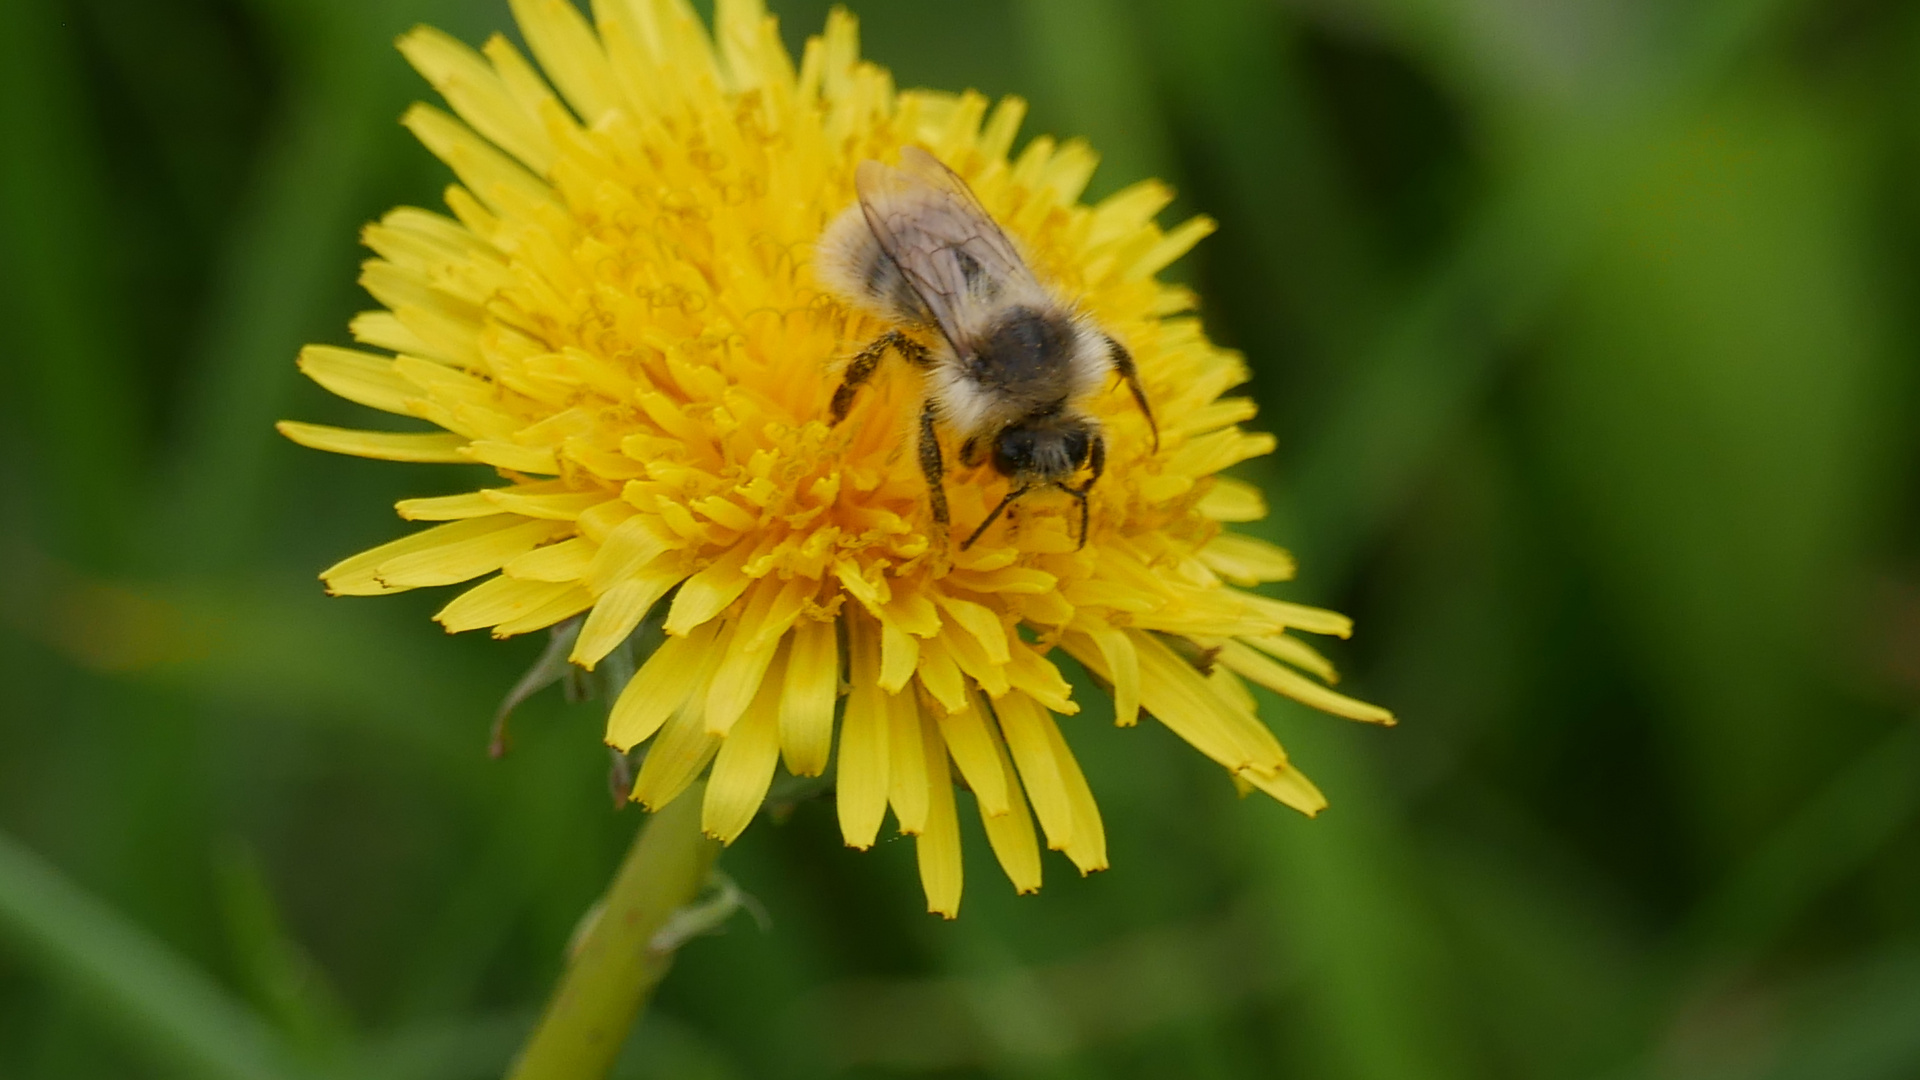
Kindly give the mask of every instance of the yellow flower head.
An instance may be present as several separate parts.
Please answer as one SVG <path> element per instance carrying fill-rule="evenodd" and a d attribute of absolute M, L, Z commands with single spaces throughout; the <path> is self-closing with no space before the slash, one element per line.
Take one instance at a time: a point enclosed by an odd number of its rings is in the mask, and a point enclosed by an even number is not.
<path fill-rule="evenodd" d="M 467 494 L 400 502 L 402 518 L 440 523 L 343 561 L 321 575 L 334 594 L 368 595 L 486 578 L 437 614 L 450 632 L 490 626 L 502 638 L 584 616 L 570 659 L 592 669 L 651 617 L 666 636 L 613 704 L 606 739 L 622 751 L 650 741 L 632 796 L 652 809 L 671 801 L 709 768 L 704 827 L 730 842 L 756 814 L 778 765 L 806 777 L 835 766 L 839 818 L 847 844 L 871 846 L 889 809 L 916 843 L 930 909 L 953 916 L 962 890 L 954 773 L 970 788 L 997 859 L 1021 893 L 1042 883 L 1037 831 L 1084 873 L 1107 865 L 1102 819 L 1055 716 L 1080 712 L 1056 662 L 1063 653 L 1110 686 L 1120 725 L 1148 713 L 1250 786 L 1310 815 L 1325 803 L 1258 719 L 1243 677 L 1338 715 L 1384 722 L 1387 712 L 1326 690 L 1330 666 L 1291 632 L 1346 635 L 1348 619 L 1236 589 L 1291 576 L 1286 553 L 1221 527 L 1266 513 L 1258 490 L 1216 473 L 1272 447 L 1271 437 L 1239 430 L 1253 403 L 1221 395 L 1246 377 L 1241 359 L 1212 345 L 1190 315 L 1191 295 L 1154 277 L 1212 228 L 1200 218 L 1165 232 L 1153 220 L 1171 197 L 1162 184 L 1142 182 L 1089 207 L 1078 200 L 1096 162 L 1085 145 L 1036 137 L 1012 155 L 1023 103 L 893 88 L 888 71 L 859 59 L 853 18 L 837 11 L 795 67 L 758 0 L 720 0 L 712 38 L 684 0 L 596 0 L 593 26 L 566 0 L 514 0 L 515 15 L 546 78 L 497 35 L 477 53 L 431 28 L 407 33 L 399 47 L 459 115 L 415 105 L 404 122 L 459 178 L 445 195 L 453 217 L 402 207 L 367 229 L 364 285 L 385 308 L 354 320 L 353 337 L 383 353 L 310 346 L 301 368 L 340 397 L 443 428 L 427 434 L 354 431 L 287 421 L 280 430 L 305 446 L 384 460 L 488 463 L 506 483 Z M 823 229 L 851 202 L 861 161 L 896 162 L 908 146 L 924 148 L 963 177 L 1042 279 L 1130 349 L 1160 427 L 1157 450 L 1144 416 L 1117 378 L 1084 406 L 1106 433 L 1106 473 L 1090 490 L 1090 528 L 1081 544 L 1078 505 L 1064 492 L 1028 495 L 969 548 L 960 545 L 1008 491 L 992 467 L 948 467 L 951 535 L 936 535 L 914 443 L 923 376 L 903 364 L 884 365 L 838 426 L 828 410 L 847 358 L 890 328 L 822 287 L 812 258 Z"/>

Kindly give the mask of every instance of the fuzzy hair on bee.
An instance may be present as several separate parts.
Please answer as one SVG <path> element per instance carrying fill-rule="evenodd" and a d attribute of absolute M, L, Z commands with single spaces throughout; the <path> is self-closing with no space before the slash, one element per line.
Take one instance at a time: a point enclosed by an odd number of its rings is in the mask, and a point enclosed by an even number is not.
<path fill-rule="evenodd" d="M 969 548 L 1015 499 L 1040 488 L 1053 487 L 1076 498 L 1081 512 L 1080 543 L 1084 545 L 1089 522 L 1088 493 L 1105 468 L 1105 445 L 1099 424 L 1082 406 L 1115 374 L 1125 382 L 1157 437 L 1157 429 L 1131 356 L 1111 335 L 1040 280 L 963 180 L 924 149 L 907 147 L 897 168 L 866 160 L 856 170 L 857 199 L 828 226 L 816 247 L 814 264 L 817 280 L 850 305 L 894 326 L 851 358 L 830 407 L 835 425 L 844 420 L 858 391 L 891 351 L 925 373 L 926 394 L 920 416 L 919 459 L 929 484 L 930 506 L 942 537 L 949 522 L 939 428 L 949 428 L 961 442 L 960 458 L 968 467 L 987 461 L 1010 482 L 1009 492 L 961 545 Z M 1084 471 L 1091 475 L 1079 485 L 1068 483 Z"/>

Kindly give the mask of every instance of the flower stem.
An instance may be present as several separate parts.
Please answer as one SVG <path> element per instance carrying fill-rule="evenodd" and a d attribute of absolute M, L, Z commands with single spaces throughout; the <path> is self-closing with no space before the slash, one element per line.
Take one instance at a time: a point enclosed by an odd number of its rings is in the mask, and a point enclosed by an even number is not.
<path fill-rule="evenodd" d="M 566 969 L 537 1026 L 508 1075 L 509 1080 L 593 1080 L 608 1074 L 641 1010 L 672 962 L 673 946 L 656 947 L 655 937 L 677 911 L 697 899 L 722 845 L 703 836 L 700 826 L 703 791 L 698 783 L 644 823 L 599 908 L 581 936 Z"/>

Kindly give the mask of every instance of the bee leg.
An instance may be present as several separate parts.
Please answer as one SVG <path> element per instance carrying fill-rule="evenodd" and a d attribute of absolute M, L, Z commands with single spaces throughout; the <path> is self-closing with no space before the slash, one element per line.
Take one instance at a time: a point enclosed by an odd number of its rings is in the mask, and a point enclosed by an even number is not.
<path fill-rule="evenodd" d="M 1134 361 L 1129 351 L 1115 340 L 1108 337 L 1110 359 L 1116 372 L 1122 377 L 1149 424 L 1155 453 L 1159 448 L 1159 437 L 1157 423 L 1143 390 Z"/>
<path fill-rule="evenodd" d="M 877 338 L 852 358 L 832 399 L 830 410 L 832 423 L 836 425 L 843 421 L 850 410 L 855 394 L 873 375 L 889 347 L 917 367 L 925 368 L 933 364 L 932 352 L 898 330 L 890 330 Z"/>
<path fill-rule="evenodd" d="M 1054 485 L 1077 500 L 1080 510 L 1080 539 L 1075 551 L 1085 547 L 1088 536 L 1090 521 L 1089 491 L 1105 470 L 1105 451 L 1104 440 L 1096 430 L 1091 443 L 1087 464 L 1093 474 L 1086 482 L 1077 488 L 1061 483 Z"/>
<path fill-rule="evenodd" d="M 932 513 L 940 542 L 945 544 L 950 527 L 949 509 L 943 487 L 944 461 L 935 429 L 935 408 L 930 400 L 923 406 L 920 421 L 919 462 L 928 484 Z"/>
<path fill-rule="evenodd" d="M 968 550 L 1002 514 L 1014 500 L 1026 494 L 1032 488 L 1028 487 L 1020 487 L 1009 492 L 960 547 L 962 551 Z"/>
<path fill-rule="evenodd" d="M 1076 488 L 1061 482 L 1052 485 L 1077 500 L 1080 511 L 1080 519 L 1079 540 L 1074 550 L 1077 551 L 1085 547 L 1090 519 L 1088 492 L 1091 482 Z"/>

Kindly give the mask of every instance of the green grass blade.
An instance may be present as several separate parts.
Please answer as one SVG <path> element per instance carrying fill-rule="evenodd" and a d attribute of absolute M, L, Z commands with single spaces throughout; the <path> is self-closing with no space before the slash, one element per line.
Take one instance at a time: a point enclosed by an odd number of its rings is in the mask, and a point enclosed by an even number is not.
<path fill-rule="evenodd" d="M 1280 954 L 1268 962 L 1297 967 L 1302 991 L 1297 1004 L 1315 1036 L 1307 1051 L 1318 1051 L 1328 1075 L 1363 1080 L 1423 1080 L 1480 1075 L 1461 1024 L 1463 998 L 1451 984 L 1444 942 L 1415 863 L 1407 825 L 1363 740 L 1379 732 L 1330 718 L 1258 688 L 1259 711 L 1281 735 L 1293 760 L 1337 799 L 1320 817 L 1310 821 L 1276 805 L 1242 804 L 1249 842 L 1260 855 L 1259 884 L 1274 915 L 1270 932 Z"/>
<path fill-rule="evenodd" d="M 1160 72 L 1173 122 L 1198 173 L 1214 172 L 1215 199 L 1202 208 L 1220 219 L 1221 236 L 1209 244 L 1230 244 L 1245 257 L 1230 272 L 1212 274 L 1208 284 L 1229 295 L 1260 290 L 1274 299 L 1241 315 L 1255 371 L 1277 364 L 1291 334 L 1316 354 L 1316 366 L 1349 355 L 1372 320 L 1380 300 L 1381 277 L 1324 117 L 1314 109 L 1298 31 L 1275 4 L 1245 0 L 1198 5 L 1162 0 L 1154 5 Z M 1209 266 L 1221 257 L 1218 249 L 1208 248 Z M 1237 279 L 1250 276 L 1257 285 L 1240 285 Z"/>
<path fill-rule="evenodd" d="M 1803 995 L 1810 1003 L 1776 1049 L 1774 1066 L 1764 1074 L 1767 1080 L 1827 1080 L 1841 1076 L 1849 1080 L 1902 1080 L 1920 1072 L 1920 966 L 1920 956 L 1909 946 L 1873 954 L 1838 976 L 1820 981 Z"/>
<path fill-rule="evenodd" d="M 1168 177 L 1172 162 L 1163 119 L 1153 92 L 1152 77 L 1129 19 L 1130 7 L 1115 0 L 1021 0 L 1014 9 L 1033 74 L 1035 103 L 1042 119 L 1052 116 L 1064 125 L 1061 136 L 1085 136 L 1102 155 L 1103 166 L 1089 190 L 1095 196 L 1152 176 Z"/>
<path fill-rule="evenodd" d="M 0 833 L 0 932 L 21 950 L 33 954 L 54 978 L 73 984 L 96 1003 L 103 1026 L 116 1028 L 156 1061 L 173 1066 L 186 1075 L 217 1080 L 285 1080 L 299 1075 L 285 1066 L 282 1051 L 260 1019 L 156 939 L 71 882 L 54 867 L 9 836 Z"/>
<path fill-rule="evenodd" d="M 1754 957 L 1775 944 L 1826 893 L 1876 855 L 1912 822 L 1920 806 L 1920 727 L 1905 725 L 1866 750 L 1851 766 L 1841 770 L 1749 858 L 1737 866 L 1695 911 L 1689 936 L 1695 951 L 1721 965 Z"/>
<path fill-rule="evenodd" d="M 124 509 L 120 497 L 131 488 L 136 442 L 129 353 L 114 312 L 117 292 L 107 275 L 104 256 L 113 243 L 104 176 L 85 111 L 79 56 L 54 4 L 19 2 L 0 5 L 0 167 L 0 328 L 0 348 L 8 355 L 0 368 L 0 413 L 37 443 L 39 494 L 58 542 L 73 556 L 98 564 L 111 559 Z"/>

